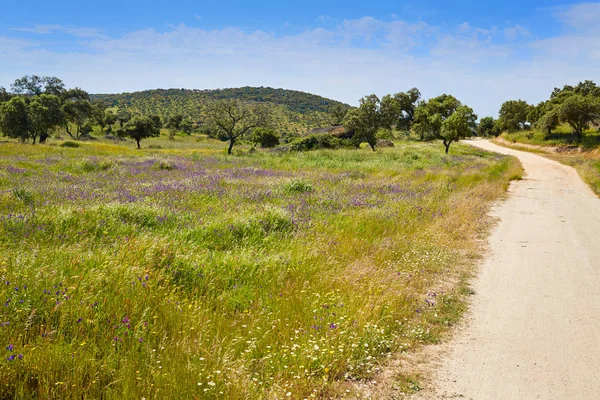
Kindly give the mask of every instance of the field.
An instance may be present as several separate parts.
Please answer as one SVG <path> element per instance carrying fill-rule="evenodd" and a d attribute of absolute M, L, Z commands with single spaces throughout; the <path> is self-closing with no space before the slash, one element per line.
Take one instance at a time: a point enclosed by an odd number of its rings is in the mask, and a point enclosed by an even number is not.
<path fill-rule="evenodd" d="M 446 157 L 439 143 L 398 143 L 397 148 L 380 150 L 327 150 L 301 153 L 249 152 L 242 147 L 234 157 L 224 155 L 224 144 L 207 140 L 180 139 L 175 143 L 160 138 L 142 142 L 146 149 L 134 150 L 131 144 L 81 143 L 79 147 L 36 146 L 7 143 L 0 145 L 0 294 L 0 398 L 106 398 L 216 398 L 229 399 L 343 397 L 348 389 L 342 382 L 365 379 L 377 373 L 394 354 L 413 351 L 423 344 L 437 342 L 465 309 L 469 279 L 491 221 L 486 216 L 491 204 L 504 194 L 510 180 L 520 178 L 521 170 L 517 160 L 457 144 Z M 399 378 L 400 387 L 415 389 L 414 376 Z"/>

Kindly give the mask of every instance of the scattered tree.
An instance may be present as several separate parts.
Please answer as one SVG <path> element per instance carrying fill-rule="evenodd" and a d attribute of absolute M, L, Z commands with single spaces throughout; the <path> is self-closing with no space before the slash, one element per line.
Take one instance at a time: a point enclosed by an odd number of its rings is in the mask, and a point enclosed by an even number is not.
<path fill-rule="evenodd" d="M 470 107 L 462 105 L 456 109 L 456 111 L 443 121 L 440 138 L 442 140 L 445 147 L 445 153 L 448 154 L 450 146 L 454 141 L 471 136 L 476 127 L 477 116 Z"/>
<path fill-rule="evenodd" d="M 394 128 L 394 127 L 399 130 L 410 131 L 414 117 L 416 107 L 421 95 L 420 91 L 416 88 L 413 88 L 405 92 L 398 93 L 394 95 L 387 95 L 382 98 L 381 103 L 381 112 L 384 126 L 389 129 Z"/>
<path fill-rule="evenodd" d="M 540 129 L 544 131 L 547 139 L 552 133 L 552 130 L 556 128 L 560 124 L 558 109 L 555 107 L 549 109 L 536 121 L 535 126 Z"/>
<path fill-rule="evenodd" d="M 0 86 L 0 103 L 7 102 L 12 97 L 10 93 L 3 87 Z"/>
<path fill-rule="evenodd" d="M 131 114 L 127 111 L 123 109 L 119 109 L 116 116 L 117 120 L 119 123 L 120 128 L 123 128 L 126 123 L 131 120 Z"/>
<path fill-rule="evenodd" d="M 87 135 L 91 131 L 90 122 L 92 119 L 94 114 L 94 110 L 90 102 L 87 100 L 77 98 L 73 99 L 68 99 L 63 106 L 63 111 L 65 114 L 65 130 L 70 137 L 75 140 L 79 140 L 82 136 Z M 73 124 L 75 129 L 71 128 Z"/>
<path fill-rule="evenodd" d="M 274 130 L 266 128 L 259 127 L 255 129 L 254 128 L 251 141 L 259 145 L 263 148 L 270 148 L 279 145 L 279 137 Z"/>
<path fill-rule="evenodd" d="M 107 132 L 107 133 L 112 132 L 112 126 L 117 122 L 117 118 L 115 114 L 109 111 L 105 115 L 105 122 L 108 127 Z"/>
<path fill-rule="evenodd" d="M 360 101 L 360 107 L 350 110 L 345 116 L 343 124 L 347 131 L 354 132 L 352 140 L 357 147 L 363 142 L 367 142 L 371 147 L 374 152 L 377 139 L 376 134 L 382 123 L 382 117 L 380 111 L 380 100 L 375 94 L 363 97 Z"/>
<path fill-rule="evenodd" d="M 437 97 L 433 98 L 426 102 L 421 102 L 415 110 L 413 126 L 414 130 L 419 136 L 421 140 L 430 140 L 439 139 L 441 136 L 442 122 L 455 112 L 458 107 L 461 106 L 461 102 L 451 95 L 444 94 Z"/>
<path fill-rule="evenodd" d="M 528 128 L 527 127 L 528 117 L 532 106 L 522 100 L 511 100 L 503 103 L 500 109 L 498 123 L 501 130 L 512 132 Z"/>
<path fill-rule="evenodd" d="M 65 92 L 65 86 L 61 79 L 54 77 L 40 77 L 36 75 L 31 76 L 27 75 L 18 79 L 11 85 L 12 93 L 30 96 L 34 96 L 42 94 L 50 94 L 60 96 Z"/>
<path fill-rule="evenodd" d="M 28 111 L 31 127 L 31 131 L 30 135 L 34 144 L 37 137 L 39 137 L 39 143 L 45 143 L 52 131 L 63 124 L 65 119 L 65 115 L 61 107 L 61 101 L 58 96 L 51 94 L 41 94 L 41 95 L 34 97 L 28 106 Z"/>
<path fill-rule="evenodd" d="M 169 128 L 169 139 L 173 141 L 176 133 L 180 128 L 180 126 L 183 120 L 183 116 L 179 114 L 172 116 L 168 119 L 167 125 L 168 130 Z"/>
<path fill-rule="evenodd" d="M 477 135 L 481 137 L 488 137 L 497 136 L 501 133 L 497 126 L 497 121 L 492 117 L 484 117 L 481 118 L 477 127 Z"/>
<path fill-rule="evenodd" d="M 14 139 L 18 139 L 24 142 L 29 138 L 29 133 L 31 128 L 27 110 L 27 105 L 24 99 L 20 97 L 13 97 L 8 101 L 0 105 L 0 129 L 4 135 Z"/>
<path fill-rule="evenodd" d="M 341 105 L 341 104 L 337 104 L 332 107 L 330 112 L 331 118 L 331 124 L 335 126 L 344 124 L 343 123 L 343 121 L 345 116 L 348 111 L 348 108 Z"/>
<path fill-rule="evenodd" d="M 207 113 L 209 121 L 215 131 L 224 135 L 229 141 L 228 154 L 231 154 L 236 140 L 253 129 L 260 127 L 266 127 L 269 121 L 266 111 L 263 107 L 243 104 L 234 99 L 220 100 L 210 104 L 207 108 Z"/>
<path fill-rule="evenodd" d="M 597 98 L 590 96 L 584 96 L 580 94 L 573 94 L 562 101 L 557 110 L 559 121 L 568 123 L 573 128 L 577 143 L 581 142 L 584 130 L 589 128 L 590 124 L 597 123 L 600 119 L 600 102 Z"/>
<path fill-rule="evenodd" d="M 188 135 L 192 135 L 191 134 L 193 130 L 193 125 L 192 121 L 188 119 L 184 119 L 181 123 L 179 127 L 181 132 L 183 132 Z"/>
<path fill-rule="evenodd" d="M 107 107 L 105 103 L 100 101 L 96 101 L 92 103 L 92 117 L 94 121 L 100 128 L 101 134 L 107 125 L 107 116 L 106 111 Z"/>
<path fill-rule="evenodd" d="M 128 122 L 123 128 L 119 129 L 119 136 L 129 137 L 135 140 L 137 144 L 137 148 L 140 149 L 140 141 L 147 138 L 160 136 L 160 129 L 156 127 L 155 121 L 148 117 L 135 117 Z"/>

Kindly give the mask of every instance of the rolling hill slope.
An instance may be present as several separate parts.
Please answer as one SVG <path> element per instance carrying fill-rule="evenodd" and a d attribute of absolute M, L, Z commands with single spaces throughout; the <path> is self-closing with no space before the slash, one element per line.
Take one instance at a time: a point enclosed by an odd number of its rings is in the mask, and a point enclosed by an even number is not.
<path fill-rule="evenodd" d="M 272 112 L 275 127 L 283 134 L 299 134 L 312 128 L 330 124 L 329 111 L 336 105 L 349 106 L 343 103 L 316 95 L 298 91 L 260 87 L 243 87 L 243 88 L 208 90 L 170 89 L 160 89 L 118 94 L 91 94 L 92 100 L 101 100 L 111 107 L 116 107 L 127 110 L 133 114 L 148 115 L 158 115 L 164 119 L 170 115 L 181 114 L 201 123 L 204 119 L 204 110 L 207 103 L 211 101 L 223 99 L 235 99 L 248 103 L 261 103 L 266 105 Z"/>

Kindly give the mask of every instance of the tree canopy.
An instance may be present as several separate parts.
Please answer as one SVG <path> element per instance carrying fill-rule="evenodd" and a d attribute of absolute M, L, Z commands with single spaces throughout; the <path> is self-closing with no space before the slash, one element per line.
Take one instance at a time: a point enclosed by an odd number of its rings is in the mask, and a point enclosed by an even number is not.
<path fill-rule="evenodd" d="M 216 131 L 224 135 L 229 141 L 228 154 L 231 154 L 234 145 L 237 139 L 248 133 L 255 128 L 267 126 L 269 121 L 268 115 L 264 107 L 257 105 L 252 106 L 245 104 L 233 99 L 227 100 L 220 100 L 210 104 L 207 110 L 210 125 Z"/>
<path fill-rule="evenodd" d="M 464 105 L 452 95 L 443 94 L 443 95 L 433 98 L 426 102 L 421 102 L 415 111 L 414 126 L 414 130 L 420 136 L 422 140 L 432 140 L 437 139 L 442 140 L 447 154 L 452 143 L 462 138 L 467 137 L 472 135 L 476 128 L 477 115 L 474 114 L 472 109 Z"/>
<path fill-rule="evenodd" d="M 375 94 L 363 97 L 360 101 L 360 107 L 350 110 L 345 116 L 343 124 L 346 129 L 354 132 L 352 139 L 356 146 L 363 142 L 367 142 L 375 152 L 376 138 L 376 134 L 378 130 L 382 125 L 383 118 L 380 112 L 380 100 Z"/>
<path fill-rule="evenodd" d="M 532 107 L 525 100 L 509 100 L 502 104 L 499 112 L 498 125 L 501 130 L 512 132 L 528 128 L 528 117 Z"/>
<path fill-rule="evenodd" d="M 136 141 L 138 150 L 141 148 L 140 141 L 147 138 L 160 136 L 160 129 L 156 125 L 155 121 L 149 117 L 135 117 L 128 121 L 125 126 L 118 131 L 119 136 L 129 137 Z"/>

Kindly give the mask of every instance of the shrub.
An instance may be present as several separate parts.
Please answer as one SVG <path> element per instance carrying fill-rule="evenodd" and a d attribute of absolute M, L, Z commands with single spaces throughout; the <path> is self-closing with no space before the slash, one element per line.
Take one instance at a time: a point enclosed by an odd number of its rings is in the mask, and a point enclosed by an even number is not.
<path fill-rule="evenodd" d="M 80 144 L 72 141 L 65 141 L 60 145 L 61 147 L 72 148 L 76 148 L 80 147 Z"/>
<path fill-rule="evenodd" d="M 85 172 L 105 171 L 113 167 L 113 163 L 109 160 L 103 160 L 99 161 L 96 159 L 90 159 L 84 160 L 81 164 L 81 169 Z"/>
<path fill-rule="evenodd" d="M 310 135 L 292 142 L 290 148 L 293 151 L 304 151 L 316 149 L 318 145 L 318 140 L 314 135 Z"/>
<path fill-rule="evenodd" d="M 272 130 L 264 128 L 255 129 L 251 138 L 252 142 L 259 145 L 263 148 L 271 148 L 276 146 L 280 143 L 278 135 Z"/>
<path fill-rule="evenodd" d="M 306 193 L 314 191 L 313 187 L 310 183 L 298 180 L 292 180 L 292 181 L 284 185 L 284 190 L 289 193 Z"/>
<path fill-rule="evenodd" d="M 163 159 L 159 159 L 151 166 L 155 169 L 160 170 L 172 170 L 177 169 L 176 165 L 171 162 L 171 161 Z"/>

